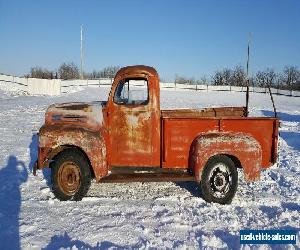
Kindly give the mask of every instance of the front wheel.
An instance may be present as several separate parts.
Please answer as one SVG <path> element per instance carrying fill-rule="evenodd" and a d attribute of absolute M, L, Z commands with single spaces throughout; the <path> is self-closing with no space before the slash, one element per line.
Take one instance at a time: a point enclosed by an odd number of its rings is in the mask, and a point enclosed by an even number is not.
<path fill-rule="evenodd" d="M 74 200 L 78 201 L 82 199 L 86 194 L 90 186 L 91 180 L 91 174 L 89 164 L 86 158 L 80 150 L 70 148 L 63 151 L 56 157 L 52 166 L 51 172 L 52 184 L 53 192 L 56 198 L 60 200 Z"/>
<path fill-rule="evenodd" d="M 203 198 L 208 202 L 213 202 L 223 204 L 230 204 L 236 192 L 238 183 L 238 174 L 235 166 L 232 160 L 228 157 L 224 155 L 220 155 L 210 158 L 203 170 L 201 178 L 201 184 L 200 182 Z"/>

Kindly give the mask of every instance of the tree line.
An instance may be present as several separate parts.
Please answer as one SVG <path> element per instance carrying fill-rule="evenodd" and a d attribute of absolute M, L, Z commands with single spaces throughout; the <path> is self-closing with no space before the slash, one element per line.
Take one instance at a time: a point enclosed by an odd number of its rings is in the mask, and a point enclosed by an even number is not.
<path fill-rule="evenodd" d="M 52 71 L 38 66 L 30 68 L 30 73 L 24 76 L 27 77 L 46 79 L 64 79 L 62 80 L 79 79 L 80 77 L 80 72 L 78 67 L 75 63 L 71 62 L 72 63 L 63 63 L 58 67 L 57 71 Z M 119 66 L 108 66 L 98 71 L 94 70 L 94 71 L 90 73 L 84 72 L 83 74 L 83 78 L 86 79 L 112 78 L 113 78 L 117 72 L 120 68 Z"/>
<path fill-rule="evenodd" d="M 291 90 L 300 90 L 300 70 L 295 66 L 285 66 L 281 72 L 275 72 L 275 70 L 271 68 L 267 68 L 263 70 L 258 71 L 253 75 L 249 77 L 249 86 L 260 87 L 269 87 Z M 218 85 L 241 86 L 247 86 L 248 81 L 245 69 L 239 65 L 232 69 L 228 68 L 224 68 L 223 70 L 218 70 L 209 77 L 203 76 L 199 79 L 197 79 L 175 75 L 175 83 L 188 84 Z M 71 62 L 72 63 L 62 63 L 59 67 L 57 71 L 53 71 L 40 67 L 35 67 L 31 68 L 30 73 L 26 77 L 40 78 L 45 79 L 62 79 L 66 80 L 73 79 L 79 79 L 80 75 L 79 70 L 76 64 Z M 84 72 L 83 78 L 86 79 L 113 78 L 120 68 L 119 66 L 109 66 L 99 70 L 94 70 L 90 73 Z"/>
<path fill-rule="evenodd" d="M 249 77 L 249 86 L 258 87 L 267 87 L 269 86 L 275 88 L 291 90 L 300 90 L 300 70 L 295 66 L 285 66 L 281 72 L 275 72 L 275 70 L 271 68 L 267 68 L 264 70 L 257 71 L 255 74 Z M 214 85 L 242 86 L 247 86 L 248 81 L 245 69 L 241 66 L 235 66 L 233 69 L 227 68 L 217 71 L 209 77 L 204 76 L 197 80 L 193 78 L 189 78 L 180 76 L 175 76 L 175 83 L 188 84 L 201 84 L 205 85 L 209 84 Z"/>

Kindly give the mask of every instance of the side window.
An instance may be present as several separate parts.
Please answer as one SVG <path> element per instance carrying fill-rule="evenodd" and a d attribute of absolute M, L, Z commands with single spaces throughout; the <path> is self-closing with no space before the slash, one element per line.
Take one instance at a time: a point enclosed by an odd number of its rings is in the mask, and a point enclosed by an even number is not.
<path fill-rule="evenodd" d="M 118 104 L 137 105 L 144 105 L 148 103 L 149 94 L 148 93 L 148 83 L 146 79 L 124 79 L 119 82 L 114 95 L 114 102 Z"/>

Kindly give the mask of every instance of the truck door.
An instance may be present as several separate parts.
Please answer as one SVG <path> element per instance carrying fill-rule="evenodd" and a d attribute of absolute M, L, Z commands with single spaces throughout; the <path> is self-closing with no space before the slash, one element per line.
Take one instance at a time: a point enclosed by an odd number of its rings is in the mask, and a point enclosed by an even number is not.
<path fill-rule="evenodd" d="M 157 151 L 154 147 L 159 137 L 159 131 L 155 126 L 159 123 L 155 110 L 153 110 L 150 99 L 148 78 L 127 78 L 119 81 L 114 89 L 114 92 L 110 102 L 109 119 L 109 138 L 111 147 L 110 160 L 110 166 L 137 166 L 141 167 L 154 166 L 159 166 L 159 162 L 155 159 L 159 159 L 155 153 Z"/>

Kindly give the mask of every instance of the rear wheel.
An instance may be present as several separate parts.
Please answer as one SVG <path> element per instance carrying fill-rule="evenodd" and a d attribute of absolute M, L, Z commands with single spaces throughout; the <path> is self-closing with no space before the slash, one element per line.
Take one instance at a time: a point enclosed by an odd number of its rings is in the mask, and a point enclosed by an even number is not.
<path fill-rule="evenodd" d="M 202 173 L 201 182 L 202 197 L 208 202 L 214 202 L 222 204 L 230 204 L 236 192 L 238 183 L 238 174 L 235 166 L 232 160 L 228 157 L 224 155 L 219 155 L 211 158 L 207 163 Z"/>
<path fill-rule="evenodd" d="M 60 200 L 74 200 L 78 201 L 82 199 L 86 194 L 90 186 L 91 180 L 91 174 L 89 164 L 86 158 L 80 150 L 76 149 L 66 149 L 58 155 L 55 159 L 54 163 L 52 164 L 51 175 L 53 187 L 53 192 L 56 197 Z"/>

